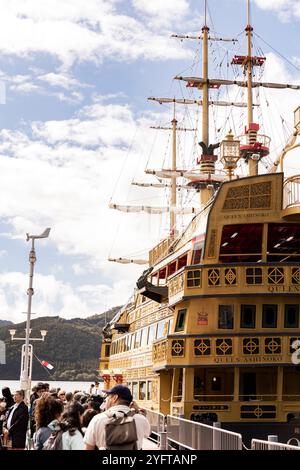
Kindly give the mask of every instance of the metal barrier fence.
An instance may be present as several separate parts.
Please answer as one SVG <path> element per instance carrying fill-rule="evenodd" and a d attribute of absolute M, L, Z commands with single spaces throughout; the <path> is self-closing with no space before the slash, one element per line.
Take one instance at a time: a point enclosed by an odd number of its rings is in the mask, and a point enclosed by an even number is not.
<path fill-rule="evenodd" d="M 251 444 L 251 450 L 296 450 L 300 451 L 300 447 L 282 443 L 271 441 L 267 441 L 255 439 L 252 439 Z"/>
<path fill-rule="evenodd" d="M 176 447 L 180 449 L 203 450 L 242 450 L 242 438 L 241 434 L 222 429 L 218 427 L 219 423 L 215 423 L 215 426 L 211 426 L 177 417 L 167 415 L 167 442 L 170 447 Z"/>
<path fill-rule="evenodd" d="M 165 427 L 166 419 L 165 415 L 162 413 L 147 409 L 147 418 L 150 424 L 152 433 L 157 435 L 160 433 L 165 431 Z"/>

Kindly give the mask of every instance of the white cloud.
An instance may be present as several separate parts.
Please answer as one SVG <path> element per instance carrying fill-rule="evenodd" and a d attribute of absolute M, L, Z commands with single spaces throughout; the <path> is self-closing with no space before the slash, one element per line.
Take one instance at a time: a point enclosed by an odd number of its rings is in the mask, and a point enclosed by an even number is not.
<path fill-rule="evenodd" d="M 189 4 L 187 0 L 164 0 L 163 2 L 159 0 L 154 1 L 142 0 L 132 0 L 133 5 L 135 9 L 139 12 L 144 14 L 148 21 L 150 20 L 152 26 L 156 27 L 169 27 L 174 24 L 174 20 L 178 21 L 182 21 L 186 17 L 190 11 Z"/>
<path fill-rule="evenodd" d="M 84 99 L 84 95 L 78 91 L 78 88 L 91 88 L 93 86 L 80 82 L 71 76 L 67 74 L 48 73 L 37 76 L 34 70 L 31 71 L 34 73 L 23 75 L 20 74 L 16 75 L 10 75 L 0 70 L 0 85 L 4 82 L 8 84 L 11 91 L 15 92 L 28 94 L 33 92 L 54 97 L 60 101 L 66 102 L 72 104 L 76 104 L 82 102 Z M 62 88 L 64 92 L 58 91 L 54 91 L 49 87 L 58 88 Z"/>
<path fill-rule="evenodd" d="M 0 51 L 1 55 L 24 57 L 30 57 L 36 53 L 47 53 L 58 59 L 62 65 L 64 70 L 68 69 L 75 61 L 89 61 L 100 62 L 107 58 L 115 60 L 125 59 L 133 60 L 143 57 L 156 60 L 169 58 L 176 59 L 186 57 L 187 52 L 177 48 L 162 31 L 156 31 L 155 26 L 136 19 L 129 15 L 121 14 L 118 10 L 118 2 L 106 0 L 45 0 L 9 0 L 0 0 L 1 15 L 0 20 Z M 187 12 L 186 2 L 182 0 L 177 0 L 176 4 L 180 11 Z M 166 26 L 176 25 L 177 17 L 167 22 Z M 182 22 L 189 19 L 181 18 Z"/>
<path fill-rule="evenodd" d="M 55 73 L 51 72 L 37 77 L 39 81 L 40 80 L 46 82 L 52 86 L 55 87 L 59 87 L 68 90 L 79 87 L 79 88 L 84 87 L 90 87 L 90 85 L 84 84 L 67 74 L 59 73 Z"/>
<path fill-rule="evenodd" d="M 39 274 L 34 274 L 34 286 L 35 294 L 33 298 L 32 311 L 36 313 L 32 318 L 36 318 L 42 316 L 54 316 L 59 315 L 65 318 L 73 318 L 77 316 L 85 317 L 96 313 L 100 313 L 111 306 L 118 305 L 126 296 L 126 292 L 131 286 L 129 282 L 125 281 L 121 282 L 117 281 L 114 285 L 110 286 L 103 284 L 89 284 L 80 286 L 78 289 L 71 287 L 69 284 L 56 280 L 53 275 L 44 276 Z M 25 317 L 21 312 L 26 311 L 27 303 L 27 296 L 26 292 L 28 284 L 28 275 L 17 272 L 4 272 L 0 274 L 0 319 L 10 320 L 17 323 L 24 321 Z"/>
<path fill-rule="evenodd" d="M 148 215 L 129 215 L 126 221 L 119 212 L 108 210 L 108 203 L 123 166 L 122 177 L 117 186 L 115 197 L 126 203 L 133 173 L 142 174 L 143 151 L 149 150 L 152 143 L 152 135 L 144 132 L 149 123 L 145 120 L 136 122 L 130 107 L 125 106 L 97 103 L 83 109 L 76 119 L 33 123 L 33 138 L 23 132 L 3 130 L 0 133 L 0 170 L 3 177 L 0 202 L 0 218 L 12 227 L 12 234 L 9 238 L 17 236 L 23 240 L 26 232 L 34 232 L 48 226 L 52 228 L 49 238 L 38 249 L 47 249 L 47 244 L 55 244 L 58 251 L 66 256 L 78 256 L 84 261 L 73 263 L 72 269 L 76 275 L 101 274 L 107 280 L 100 292 L 106 289 L 107 305 L 112 306 L 126 301 L 142 268 L 132 265 L 126 269 L 126 281 L 123 283 L 118 280 L 124 278 L 124 267 L 106 261 L 112 249 L 117 251 L 116 257 L 133 251 L 140 252 L 144 251 L 156 241 L 160 228 L 157 216 L 153 219 Z M 72 316 L 80 314 L 86 311 L 73 292 L 66 291 L 65 307 L 60 307 L 60 312 L 64 315 L 69 315 L 69 304 L 74 304 Z M 132 148 L 130 156 L 124 168 L 124 160 L 137 128 L 139 136 Z M 149 192 L 143 193 L 139 187 L 133 191 L 135 200 L 149 196 Z M 49 267 L 49 271 L 60 277 L 60 272 Z M 91 309 L 90 303 L 86 303 L 86 309 Z M 95 303 L 94 310 L 101 310 Z"/>
<path fill-rule="evenodd" d="M 255 3 L 261 8 L 265 10 L 269 10 L 278 13 L 281 20 L 284 21 L 290 21 L 293 17 L 300 18 L 300 5 L 299 0 L 255 0 Z"/>

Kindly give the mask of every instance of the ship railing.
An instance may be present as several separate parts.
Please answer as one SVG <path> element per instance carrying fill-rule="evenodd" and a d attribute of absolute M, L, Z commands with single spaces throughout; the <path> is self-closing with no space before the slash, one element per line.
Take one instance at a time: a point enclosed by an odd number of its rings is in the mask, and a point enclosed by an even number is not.
<path fill-rule="evenodd" d="M 284 209 L 288 207 L 295 206 L 300 206 L 300 175 L 297 175 L 290 177 L 285 180 L 283 186 L 283 207 Z"/>
<path fill-rule="evenodd" d="M 296 450 L 300 451 L 300 447 L 298 446 L 287 444 L 272 441 L 268 441 L 256 439 L 252 439 L 251 442 L 251 450 Z"/>
<path fill-rule="evenodd" d="M 149 422 L 151 429 L 151 434 L 149 439 L 154 441 L 160 443 L 161 439 L 161 434 L 165 432 L 166 428 L 166 416 L 162 413 L 153 410 L 147 409 L 146 410 L 147 414 L 147 418 Z"/>
<path fill-rule="evenodd" d="M 242 450 L 242 438 L 241 434 L 222 429 L 218 427 L 219 423 L 214 423 L 214 426 L 204 424 L 169 415 L 167 415 L 167 439 L 168 447 L 182 450 L 186 449 L 193 450 Z"/>

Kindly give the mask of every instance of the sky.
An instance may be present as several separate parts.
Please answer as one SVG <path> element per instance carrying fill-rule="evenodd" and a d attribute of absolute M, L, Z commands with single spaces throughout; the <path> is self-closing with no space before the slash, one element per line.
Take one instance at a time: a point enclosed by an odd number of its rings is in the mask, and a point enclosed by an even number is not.
<path fill-rule="evenodd" d="M 86 317 L 124 303 L 128 300 L 143 266 L 109 263 L 108 257 L 130 257 L 147 258 L 147 251 L 169 233 L 167 223 L 163 217 L 144 214 L 124 214 L 108 209 L 109 203 L 158 205 L 162 198 L 153 189 L 133 188 L 130 183 L 134 180 L 148 181 L 143 173 L 145 168 L 157 168 L 170 160 L 168 138 L 148 128 L 154 125 L 168 125 L 172 116 L 171 108 L 146 101 L 149 96 L 176 96 L 184 91 L 184 86 L 172 77 L 187 74 L 200 75 L 201 68 L 196 58 L 200 47 L 198 42 L 180 41 L 169 37 L 173 34 L 199 34 L 203 25 L 204 0 L 37 0 L 0 0 L 0 305 L 0 318 L 17 322 L 25 320 L 23 313 L 27 309 L 28 257 L 30 246 L 26 239 L 26 233 L 39 234 L 47 227 L 51 227 L 50 238 L 36 241 L 37 261 L 35 265 L 33 309 L 35 316 L 59 315 L 65 318 Z M 267 80 L 300 83 L 300 4 L 298 0 L 253 0 L 251 19 L 255 30 L 254 42 L 267 58 L 265 69 Z M 276 96 L 271 92 L 263 101 L 257 117 L 267 116 L 266 129 L 275 134 L 272 153 L 273 160 L 293 125 L 293 111 L 300 104 L 299 92 L 281 92 Z M 245 51 L 246 0 L 209 0 L 208 24 L 213 35 L 239 38 L 239 51 Z M 235 49 L 230 45 L 226 52 L 223 44 L 219 47 L 212 45 L 210 72 L 215 73 L 219 59 L 231 56 Z M 189 149 L 181 148 L 188 153 L 188 163 L 195 166 L 195 153 Z M 224 114 L 213 114 L 216 127 Z M 186 119 L 192 121 L 192 111 Z M 269 103 L 274 98 L 275 108 Z M 246 123 L 240 120 L 240 128 Z"/>

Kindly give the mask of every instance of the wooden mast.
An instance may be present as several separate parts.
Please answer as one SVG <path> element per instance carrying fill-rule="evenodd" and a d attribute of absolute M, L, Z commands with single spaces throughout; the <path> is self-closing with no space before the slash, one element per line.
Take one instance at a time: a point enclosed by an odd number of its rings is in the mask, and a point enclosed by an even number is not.
<path fill-rule="evenodd" d="M 247 25 L 246 29 L 247 39 L 247 103 L 248 125 L 248 130 L 253 122 L 253 106 L 252 83 L 252 35 L 253 27 L 251 26 L 250 9 L 250 0 L 247 0 Z M 258 174 L 258 162 L 250 158 L 248 163 L 249 167 L 249 175 L 254 176 Z"/>
<path fill-rule="evenodd" d="M 176 189 L 177 180 L 176 176 L 172 176 L 171 180 L 170 201 L 170 235 L 175 237 L 176 231 L 176 213 L 174 210 L 176 207 L 177 198 Z M 177 161 L 176 163 L 177 155 L 176 147 L 177 143 L 176 139 L 177 125 L 177 121 L 175 117 L 175 101 L 174 104 L 174 108 L 172 124 L 172 171 L 174 171 L 174 175 L 177 168 Z"/>
<path fill-rule="evenodd" d="M 202 101 L 203 99 L 202 108 L 202 140 L 207 147 L 209 143 L 209 96 L 208 73 L 208 37 L 209 29 L 207 25 L 207 0 L 205 0 L 205 23 L 202 29 L 203 37 L 203 46 L 202 69 L 202 75 L 204 82 L 202 89 Z"/>

